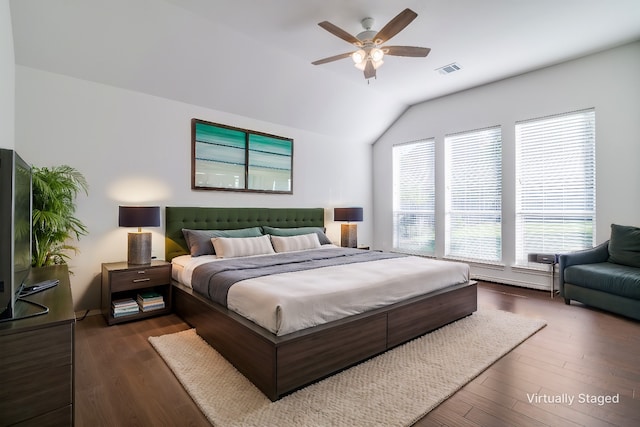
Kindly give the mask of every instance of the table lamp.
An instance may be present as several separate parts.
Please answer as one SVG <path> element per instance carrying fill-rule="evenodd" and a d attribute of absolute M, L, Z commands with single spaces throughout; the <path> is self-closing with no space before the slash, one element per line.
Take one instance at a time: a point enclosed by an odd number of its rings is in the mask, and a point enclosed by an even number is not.
<path fill-rule="evenodd" d="M 128 251 L 127 262 L 130 264 L 151 264 L 151 250 L 152 236 L 150 232 L 142 232 L 140 227 L 156 227 L 160 226 L 160 210 L 159 206 L 119 206 L 119 226 L 124 227 L 138 227 L 138 232 L 128 232 Z"/>
<path fill-rule="evenodd" d="M 353 224 L 350 222 L 359 222 L 363 220 L 363 208 L 357 207 L 352 207 L 348 208 L 334 208 L 334 221 L 346 221 L 347 224 L 341 224 L 341 246 L 353 248 L 357 247 L 357 224 Z"/>

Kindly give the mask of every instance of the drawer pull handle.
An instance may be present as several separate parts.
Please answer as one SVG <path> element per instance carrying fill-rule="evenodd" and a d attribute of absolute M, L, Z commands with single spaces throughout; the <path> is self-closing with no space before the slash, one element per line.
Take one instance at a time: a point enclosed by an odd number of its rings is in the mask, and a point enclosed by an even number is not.
<path fill-rule="evenodd" d="M 133 282 L 136 283 L 149 281 L 152 279 L 148 278 L 142 278 L 140 279 L 134 279 Z"/>

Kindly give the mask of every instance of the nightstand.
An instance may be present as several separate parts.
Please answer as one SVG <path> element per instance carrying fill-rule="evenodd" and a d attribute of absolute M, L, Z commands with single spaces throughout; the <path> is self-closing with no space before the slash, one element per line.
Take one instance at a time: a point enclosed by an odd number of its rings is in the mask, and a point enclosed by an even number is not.
<path fill-rule="evenodd" d="M 171 264 L 165 261 L 153 260 L 149 265 L 131 265 L 126 262 L 102 263 L 102 311 L 108 325 L 171 313 Z M 139 304 L 140 295 L 149 297 L 150 304 Z M 120 307 L 114 314 L 114 304 Z"/>

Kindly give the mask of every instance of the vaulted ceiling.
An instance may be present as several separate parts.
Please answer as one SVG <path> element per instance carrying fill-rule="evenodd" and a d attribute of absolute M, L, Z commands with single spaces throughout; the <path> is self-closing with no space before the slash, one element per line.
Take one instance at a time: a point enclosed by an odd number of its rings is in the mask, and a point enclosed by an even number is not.
<path fill-rule="evenodd" d="M 10 0 L 15 54 L 17 64 L 210 108 L 360 143 L 373 143 L 410 105 L 554 64 L 640 39 L 640 2 L 636 0 L 407 0 L 403 2 L 378 0 Z M 349 58 L 315 67 L 311 61 L 354 50 L 352 46 L 316 25 L 325 19 L 354 35 L 362 31 L 361 19 L 374 17 L 376 31 L 405 8 L 412 8 L 419 16 L 388 44 L 430 47 L 432 51 L 426 58 L 387 57 L 375 79 L 367 81 Z M 437 72 L 437 68 L 456 62 L 462 69 L 446 76 Z"/>

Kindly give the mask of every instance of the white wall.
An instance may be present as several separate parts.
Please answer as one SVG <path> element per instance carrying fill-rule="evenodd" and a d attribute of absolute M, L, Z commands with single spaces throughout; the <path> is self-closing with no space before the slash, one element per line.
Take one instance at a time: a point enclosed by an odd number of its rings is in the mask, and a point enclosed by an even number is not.
<path fill-rule="evenodd" d="M 436 138 L 437 183 L 436 200 L 444 200 L 443 140 L 446 134 L 497 125 L 502 125 L 503 153 L 503 256 L 504 267 L 472 265 L 472 273 L 475 277 L 507 283 L 541 288 L 550 287 L 548 276 L 535 271 L 512 268 L 515 258 L 515 140 L 514 125 L 516 121 L 592 107 L 596 110 L 596 183 L 597 211 L 596 238 L 598 243 L 609 238 L 611 223 L 640 226 L 640 41 L 600 53 L 413 106 L 375 143 L 373 156 L 374 178 L 374 246 L 386 250 L 392 249 L 392 174 L 391 151 L 394 144 L 432 137 Z M 437 210 L 437 257 L 444 254 L 444 211 L 440 204 Z M 474 72 L 471 68 L 460 72 Z M 442 78 L 456 78 L 454 74 Z"/>
<path fill-rule="evenodd" d="M 102 262 L 126 260 L 127 230 L 117 227 L 118 204 L 157 204 L 161 206 L 294 207 L 325 207 L 329 238 L 339 242 L 339 225 L 332 222 L 332 207 L 357 205 L 365 208 L 365 221 L 359 227 L 359 240 L 364 244 L 371 244 L 371 181 L 372 150 L 370 145 L 352 143 L 248 118 L 60 75 L 17 65 L 16 70 L 16 143 L 24 159 L 38 166 L 67 164 L 76 168 L 85 175 L 90 185 L 89 196 L 79 196 L 77 215 L 88 227 L 90 234 L 77 242 L 80 252 L 70 263 L 72 288 L 76 309 L 94 309 L 100 306 L 100 285 L 99 276 Z M 190 123 L 191 117 L 294 138 L 294 195 L 272 195 L 190 190 Z M 153 233 L 153 256 L 164 259 L 164 227 L 148 229 Z M 256 96 L 256 102 L 268 103 Z"/>
<path fill-rule="evenodd" d="M 15 133 L 15 59 L 13 43 L 13 37 L 9 0 L 1 0 L 0 3 L 0 148 L 4 148 L 15 149 L 14 137 Z"/>

